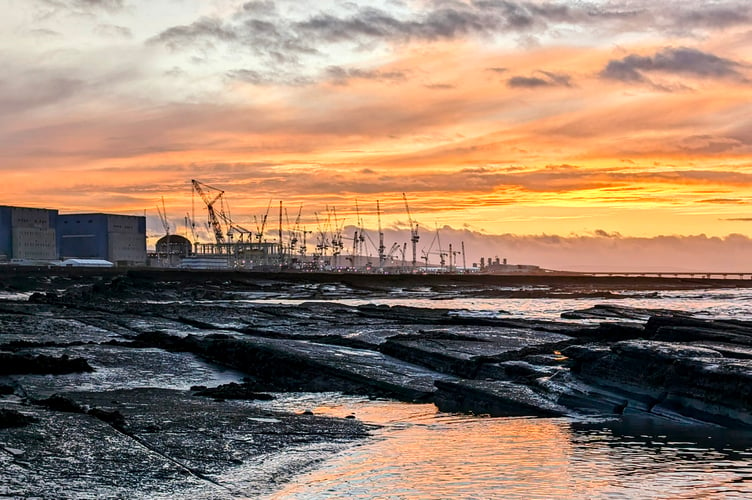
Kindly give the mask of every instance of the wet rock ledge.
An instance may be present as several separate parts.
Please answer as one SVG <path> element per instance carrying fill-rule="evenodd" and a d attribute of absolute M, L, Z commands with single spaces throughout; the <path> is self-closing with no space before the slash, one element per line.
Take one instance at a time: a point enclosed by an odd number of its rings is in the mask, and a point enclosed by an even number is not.
<path fill-rule="evenodd" d="M 23 284 L 25 295 L 0 300 L 0 496 L 56 498 L 105 497 L 156 498 L 232 498 L 254 496 L 272 491 L 288 478 L 370 435 L 371 428 L 356 419 L 330 418 L 295 403 L 301 392 L 336 392 L 405 401 L 435 403 L 440 410 L 504 416 L 569 416 L 641 414 L 655 418 L 742 428 L 752 427 L 752 323 L 699 319 L 679 311 L 632 309 L 609 305 L 564 314 L 566 321 L 533 321 L 500 313 L 487 315 L 438 307 L 346 305 L 336 299 L 370 296 L 366 286 L 329 278 L 321 283 L 219 275 L 183 281 L 176 274 L 143 276 L 139 273 L 56 277 Z M 505 286 L 432 282 L 413 287 L 405 283 L 378 286 L 373 296 L 431 299 L 482 296 Z M 557 287 L 556 293 L 582 293 L 585 282 Z M 295 303 L 276 303 L 268 299 L 295 298 Z M 9 288 L 0 272 L 0 290 Z M 20 287 L 17 275 L 11 287 Z"/>

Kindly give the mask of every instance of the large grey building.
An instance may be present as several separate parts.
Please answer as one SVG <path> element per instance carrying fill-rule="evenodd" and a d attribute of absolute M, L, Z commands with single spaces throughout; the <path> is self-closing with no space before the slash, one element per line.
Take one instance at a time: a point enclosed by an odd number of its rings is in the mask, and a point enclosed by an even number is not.
<path fill-rule="evenodd" d="M 60 255 L 62 259 L 72 258 L 108 260 L 119 266 L 145 265 L 146 261 L 146 218 L 142 216 L 133 216 L 94 213 L 90 214 L 58 215 L 58 228 Z"/>
<path fill-rule="evenodd" d="M 58 214 L 58 210 L 5 206 L 0 206 L 0 261 L 8 261 L 12 259 L 23 260 L 54 260 L 58 258 L 58 244 L 56 231 Z"/>

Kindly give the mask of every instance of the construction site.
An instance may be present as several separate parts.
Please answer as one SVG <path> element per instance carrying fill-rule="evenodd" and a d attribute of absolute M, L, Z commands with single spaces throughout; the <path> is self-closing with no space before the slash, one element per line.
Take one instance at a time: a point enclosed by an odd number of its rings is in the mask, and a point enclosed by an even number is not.
<path fill-rule="evenodd" d="M 185 213 L 183 224 L 171 224 L 164 198 L 156 207 L 161 225 L 160 234 L 146 234 L 147 216 L 96 213 L 60 214 L 57 209 L 0 206 L 0 265 L 88 267 L 147 267 L 167 269 L 242 270 L 265 272 L 294 271 L 400 274 L 431 273 L 532 273 L 545 272 L 536 266 L 509 265 L 497 257 L 480 258 L 480 263 L 467 263 L 464 241 L 443 244 L 438 227 L 433 231 L 420 234 L 421 228 L 412 215 L 406 193 L 387 201 L 389 216 L 398 215 L 402 220 L 385 230 L 382 225 L 383 204 L 377 199 L 373 211 L 361 210 L 358 202 L 343 211 L 328 205 L 323 210 L 304 215 L 302 204 L 289 211 L 282 201 L 274 204 L 269 200 L 263 213 L 251 216 L 250 222 L 240 222 L 232 217 L 226 191 L 194 179 L 191 183 L 191 210 Z M 376 230 L 367 230 L 363 216 L 368 216 L 372 227 L 375 218 Z M 147 241 L 154 241 L 154 251 L 147 251 Z"/>
<path fill-rule="evenodd" d="M 386 243 L 381 219 L 382 213 L 380 201 L 376 200 L 377 233 L 372 235 L 365 228 L 360 208 L 355 201 L 355 223 L 348 226 L 350 234 L 345 234 L 346 218 L 338 215 L 336 208 L 327 206 L 323 212 L 314 212 L 315 227 L 305 226 L 302 221 L 304 207 L 298 206 L 291 216 L 281 200 L 274 208 L 270 199 L 264 213 L 253 217 L 252 223 L 238 223 L 231 215 L 225 191 L 194 179 L 191 183 L 191 213 L 185 213 L 184 236 L 172 234 L 164 203 L 157 207 L 164 233 L 155 245 L 155 251 L 150 260 L 150 266 L 190 269 L 214 269 L 281 270 L 387 273 L 444 272 L 457 273 L 480 269 L 467 267 L 463 242 L 443 248 L 437 228 L 429 245 L 418 251 L 418 244 L 421 238 L 418 222 L 413 219 L 406 194 L 402 192 L 402 201 L 409 226 L 409 241 Z M 200 241 L 200 234 L 209 235 L 210 241 Z"/>

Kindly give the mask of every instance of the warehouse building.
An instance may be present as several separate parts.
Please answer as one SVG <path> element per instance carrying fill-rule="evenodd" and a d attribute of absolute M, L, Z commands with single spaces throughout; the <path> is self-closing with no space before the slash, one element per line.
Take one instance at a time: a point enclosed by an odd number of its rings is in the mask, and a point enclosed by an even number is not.
<path fill-rule="evenodd" d="M 58 249 L 56 231 L 58 216 L 58 210 L 5 206 L 0 206 L 0 262 L 13 260 L 20 261 L 54 260 L 58 258 Z"/>
<path fill-rule="evenodd" d="M 58 231 L 60 255 L 60 259 L 99 259 L 112 262 L 118 266 L 131 266 L 146 265 L 146 218 L 142 216 L 131 216 L 94 213 L 84 214 L 58 215 Z"/>

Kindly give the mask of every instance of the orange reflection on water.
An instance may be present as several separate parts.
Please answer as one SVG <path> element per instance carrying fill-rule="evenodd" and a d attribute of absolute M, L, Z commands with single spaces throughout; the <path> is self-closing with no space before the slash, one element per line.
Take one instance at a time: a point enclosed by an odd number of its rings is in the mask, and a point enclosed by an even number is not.
<path fill-rule="evenodd" d="M 583 498 L 595 495 L 607 484 L 604 479 L 577 480 L 577 472 L 571 468 L 572 443 L 568 423 L 561 419 L 485 418 L 437 413 L 434 405 L 374 406 L 358 409 L 357 417 L 367 422 L 385 425 L 384 429 L 376 433 L 377 439 L 336 457 L 317 470 L 298 479 L 270 498 L 403 498 L 420 499 L 453 498 Z M 340 416 L 345 409 L 336 407 L 320 407 L 314 412 Z"/>

